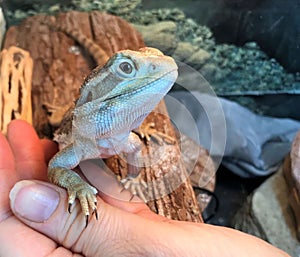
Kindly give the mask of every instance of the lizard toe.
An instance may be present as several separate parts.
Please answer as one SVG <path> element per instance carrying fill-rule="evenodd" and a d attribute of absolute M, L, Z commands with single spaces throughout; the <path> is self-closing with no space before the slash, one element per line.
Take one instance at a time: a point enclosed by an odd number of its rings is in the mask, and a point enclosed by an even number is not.
<path fill-rule="evenodd" d="M 76 192 L 72 190 L 68 190 L 68 212 L 71 213 L 71 209 L 73 204 L 74 204 L 76 197 Z"/>
<path fill-rule="evenodd" d="M 97 190 L 84 181 L 80 181 L 82 182 L 73 186 L 72 189 L 68 190 L 68 194 L 69 196 L 68 200 L 69 204 L 68 209 L 69 213 L 71 213 L 71 208 L 74 203 L 76 198 L 79 200 L 83 215 L 85 215 L 86 219 L 86 223 L 87 225 L 90 215 L 91 214 L 95 213 L 96 220 L 97 218 L 98 220 L 97 205 L 97 197 L 96 199 Z"/>
<path fill-rule="evenodd" d="M 125 178 L 120 180 L 120 182 L 123 186 L 125 190 L 129 190 L 131 192 L 132 196 L 130 199 L 130 201 L 132 200 L 134 196 L 138 196 L 140 198 L 145 202 L 147 202 L 147 200 L 144 192 L 147 187 L 147 183 L 142 179 L 140 175 L 136 176 L 138 177 L 131 177 L 129 176 Z"/>

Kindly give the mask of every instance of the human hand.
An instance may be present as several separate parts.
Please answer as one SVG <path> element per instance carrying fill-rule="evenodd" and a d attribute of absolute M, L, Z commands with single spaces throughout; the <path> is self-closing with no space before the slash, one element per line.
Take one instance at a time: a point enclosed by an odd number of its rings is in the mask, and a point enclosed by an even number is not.
<path fill-rule="evenodd" d="M 91 219 L 89 225 L 85 229 L 85 220 L 77 203 L 72 209 L 71 215 L 67 211 L 67 196 L 65 190 L 46 182 L 47 162 L 56 151 L 56 147 L 52 142 L 39 139 L 30 125 L 21 121 L 13 121 L 9 126 L 7 138 L 0 134 L 0 256 L 64 256 L 73 254 L 77 256 L 182 256 L 203 256 L 207 257 L 218 256 L 249 256 L 269 256 L 276 257 L 288 255 L 263 241 L 259 239 L 231 229 L 203 224 L 198 224 L 187 222 L 172 221 L 151 212 L 145 204 L 125 202 L 101 193 L 98 199 L 98 206 L 99 220 Z M 93 185 L 100 188 L 104 176 L 91 170 L 88 178 L 93 180 Z M 16 182 L 21 180 L 14 187 L 10 195 L 11 203 L 8 198 L 9 191 Z M 25 179 L 38 179 L 36 180 L 23 180 Z"/>

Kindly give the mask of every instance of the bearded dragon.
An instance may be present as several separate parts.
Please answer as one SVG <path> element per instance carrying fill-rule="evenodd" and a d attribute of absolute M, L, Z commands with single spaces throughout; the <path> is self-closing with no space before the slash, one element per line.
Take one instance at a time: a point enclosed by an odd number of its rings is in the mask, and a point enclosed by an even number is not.
<path fill-rule="evenodd" d="M 138 136 L 131 131 L 139 127 L 145 118 L 156 106 L 171 88 L 178 75 L 176 62 L 155 48 L 145 47 L 137 51 L 125 50 L 115 53 L 104 66 L 95 68 L 85 80 L 80 91 L 80 96 L 75 105 L 65 116 L 62 127 L 56 133 L 56 139 L 63 147 L 51 160 L 48 167 L 48 177 L 51 182 L 67 189 L 68 195 L 69 211 L 76 198 L 79 199 L 83 214 L 86 216 L 86 226 L 90 215 L 94 213 L 97 219 L 96 200 L 97 190 L 82 179 L 73 169 L 83 160 L 108 157 L 122 152 L 135 153 L 140 148 L 141 142 Z"/>

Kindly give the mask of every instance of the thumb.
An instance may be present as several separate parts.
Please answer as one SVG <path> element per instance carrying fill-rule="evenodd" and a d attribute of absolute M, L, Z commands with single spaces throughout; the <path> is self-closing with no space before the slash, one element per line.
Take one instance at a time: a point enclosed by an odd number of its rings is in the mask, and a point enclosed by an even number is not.
<path fill-rule="evenodd" d="M 98 198 L 98 207 L 99 221 L 92 216 L 86 229 L 85 226 L 85 218 L 77 201 L 74 205 L 71 213 L 67 213 L 67 196 L 65 190 L 45 182 L 24 180 L 17 183 L 13 188 L 10 193 L 11 208 L 14 214 L 27 225 L 47 236 L 59 244 L 77 253 L 81 253 L 86 256 L 108 256 L 124 254 L 125 251 L 132 249 L 132 241 L 136 248 L 138 244 L 137 238 L 143 238 L 145 223 L 145 218 L 124 211 L 109 205 Z M 141 232 L 138 227 L 143 228 Z"/>

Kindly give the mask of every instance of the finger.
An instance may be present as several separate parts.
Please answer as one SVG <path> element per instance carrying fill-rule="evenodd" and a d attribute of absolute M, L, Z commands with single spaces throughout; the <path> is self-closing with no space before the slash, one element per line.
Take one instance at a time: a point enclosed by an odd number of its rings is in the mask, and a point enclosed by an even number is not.
<path fill-rule="evenodd" d="M 158 215 L 149 209 L 149 208 L 145 203 L 137 202 L 131 202 L 120 200 L 104 194 L 100 191 L 99 194 L 104 201 L 112 206 L 127 212 L 133 213 L 145 218 L 157 221 L 165 221 L 169 220 L 166 217 Z"/>
<path fill-rule="evenodd" d="M 44 234 L 66 248 L 72 249 L 76 252 L 81 252 L 86 256 L 102 256 L 113 255 L 118 256 L 119 251 L 125 251 L 120 247 L 116 247 L 116 242 L 131 242 L 139 238 L 143 238 L 144 231 L 153 228 L 154 223 L 149 222 L 145 222 L 145 219 L 133 214 L 128 213 L 113 207 L 105 203 L 98 198 L 99 203 L 98 207 L 99 221 L 91 217 L 87 228 L 85 228 L 85 218 L 81 211 L 80 206 L 77 201 L 70 215 L 67 211 L 67 196 L 64 190 L 53 185 L 39 181 L 22 181 L 17 183 L 10 193 L 11 205 L 14 214 L 26 224 L 36 230 Z"/>
<path fill-rule="evenodd" d="M 17 174 L 13 171 L 15 171 L 14 157 L 8 142 L 5 137 L 1 132 L 0 135 L 0 222 L 8 217 L 10 208 L 9 207 L 9 201 L 8 197 L 9 191 L 12 187 L 14 183 L 18 180 Z"/>
<path fill-rule="evenodd" d="M 20 221 L 13 215 L 6 220 L 1 222 L 0 237 L 1 246 L 0 249 L 0 256 L 54 256 L 55 249 L 57 248 L 57 244 L 51 239 L 27 226 Z M 37 245 L 39 247 L 32 247 Z M 69 254 L 64 256 L 70 256 Z"/>
<path fill-rule="evenodd" d="M 8 142 L 5 136 L 1 133 L 0 134 L 0 169 L 3 170 L 13 170 L 15 167 L 14 163 L 14 159 L 12 151 Z"/>
<path fill-rule="evenodd" d="M 26 122 L 21 120 L 14 120 L 9 124 L 8 128 L 7 137 L 14 155 L 16 165 L 16 169 L 20 177 L 24 179 L 29 178 L 46 179 L 46 171 L 47 169 L 44 156 L 44 152 L 40 140 L 32 126 Z"/>
<path fill-rule="evenodd" d="M 55 154 L 58 150 L 57 144 L 51 140 L 47 139 L 42 139 L 40 140 L 44 151 L 45 161 L 47 164 L 50 160 Z"/>

